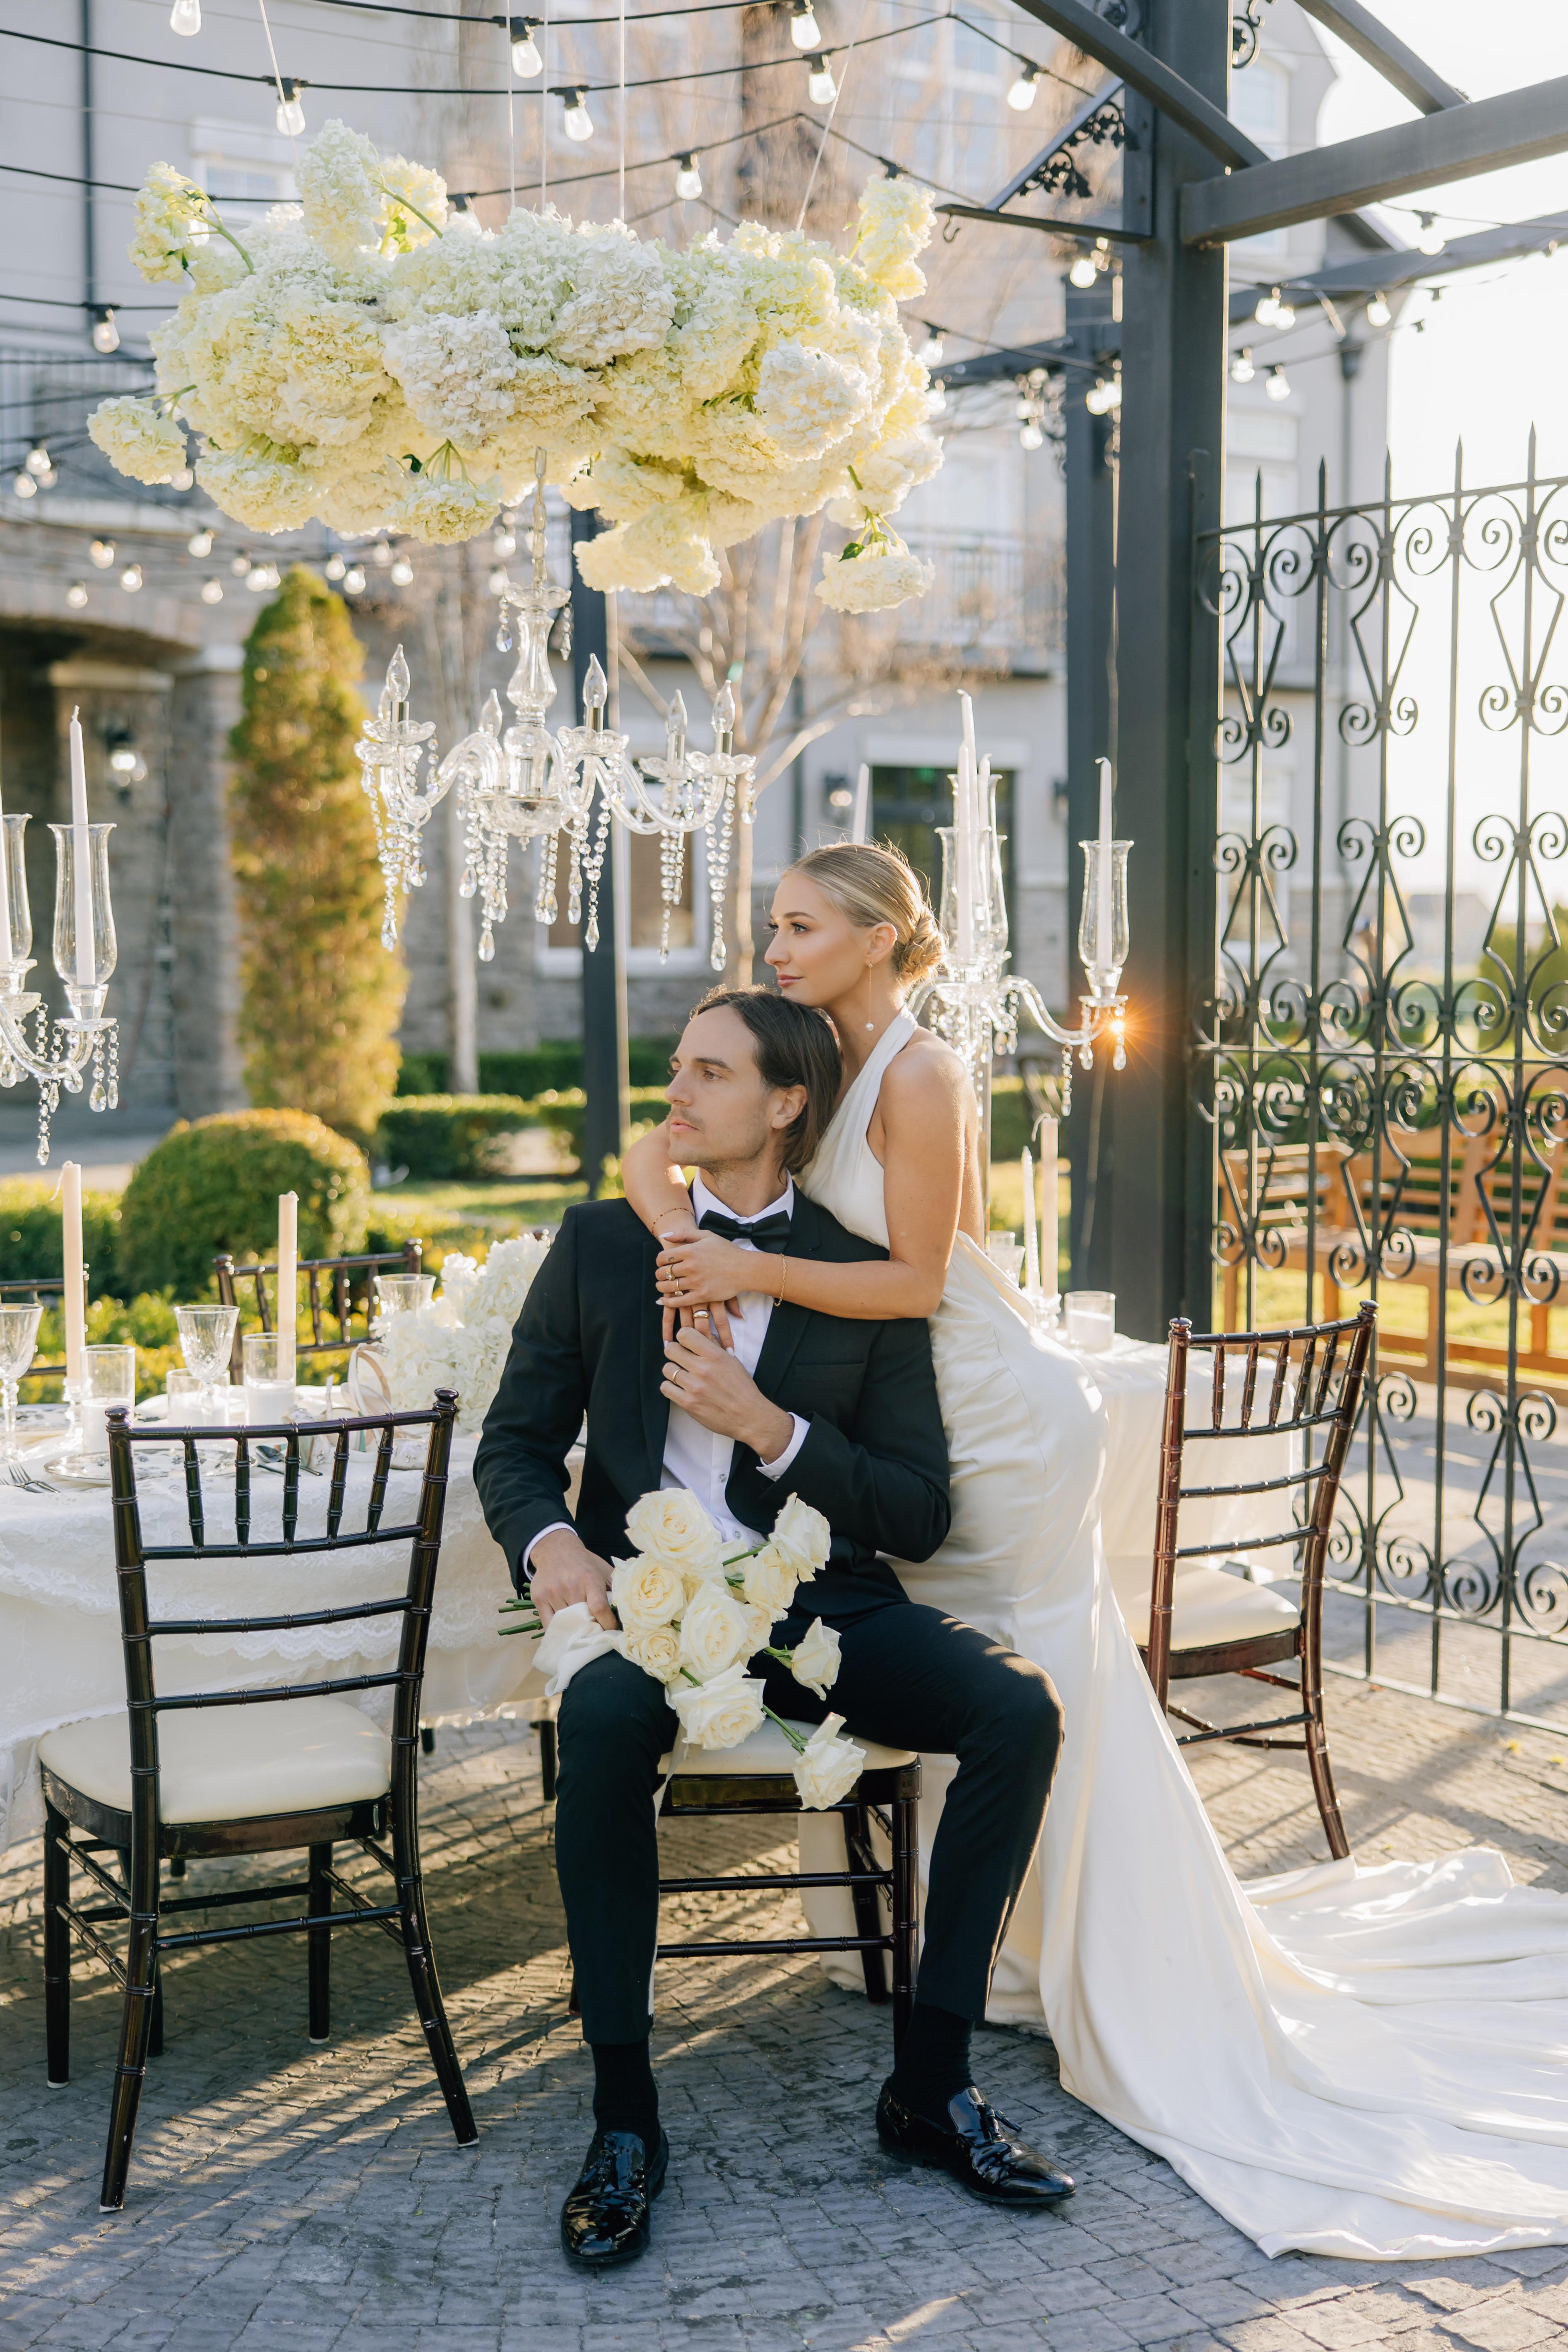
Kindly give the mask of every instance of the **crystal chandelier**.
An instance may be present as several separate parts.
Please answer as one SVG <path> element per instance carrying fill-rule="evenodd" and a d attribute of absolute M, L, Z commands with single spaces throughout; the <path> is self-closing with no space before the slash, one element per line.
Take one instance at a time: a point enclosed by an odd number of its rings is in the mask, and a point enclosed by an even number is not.
<path fill-rule="evenodd" d="M 722 914 L 735 821 L 752 822 L 754 756 L 734 751 L 735 702 L 727 682 L 712 704 L 713 749 L 704 753 L 689 747 L 686 707 L 678 694 L 668 709 L 664 759 L 628 757 L 629 738 L 604 726 L 608 680 L 595 657 L 584 677 L 583 725 L 551 730 L 545 718 L 556 694 L 549 641 L 569 593 L 546 578 L 543 452 L 540 452 L 531 520 L 531 580 L 524 586 L 503 585 L 498 648 L 510 652 L 515 634 L 519 658 L 506 691 L 517 719 L 504 730 L 499 698 L 489 696 L 477 728 L 441 759 L 421 788 L 418 776 L 434 729 L 408 717 L 409 673 L 400 646 L 390 665 L 376 719 L 365 721 L 357 749 L 374 815 L 385 896 L 383 944 L 395 946 L 397 898 L 426 880 L 420 849 L 421 831 L 447 790 L 457 785 L 467 847 L 462 895 L 481 900 L 480 961 L 493 960 L 495 926 L 506 918 L 510 844 L 540 840 L 534 915 L 547 926 L 557 920 L 562 842 L 566 842 L 565 912 L 591 951 L 598 945 L 597 898 L 612 819 L 634 834 L 661 836 L 661 961 L 668 954 L 671 915 L 682 901 L 688 837 L 706 835 L 706 879 L 712 910 L 710 962 L 720 971 L 725 961 Z"/>
<path fill-rule="evenodd" d="M 1070 1111 L 1072 1061 L 1091 1069 L 1096 1038 L 1110 1035 L 1114 1069 L 1125 1069 L 1125 997 L 1117 992 L 1129 950 L 1125 864 L 1131 842 L 1111 838 L 1110 763 L 1101 761 L 1100 836 L 1082 844 L 1087 862 L 1078 948 L 1089 982 L 1076 1029 L 1057 1023 L 1030 981 L 1005 971 L 1010 953 L 994 779 L 987 760 L 976 764 L 971 698 L 961 694 L 964 727 L 957 772 L 949 778 L 954 792 L 954 824 L 938 829 L 942 849 L 943 876 L 941 925 L 947 950 L 936 976 L 910 997 L 911 1007 L 962 1055 L 984 1112 L 988 1102 L 993 1055 L 1016 1054 L 1021 1013 L 1062 1048 L 1063 1114 Z"/>
<path fill-rule="evenodd" d="M 63 1089 L 79 1094 L 87 1065 L 93 1066 L 89 1106 L 95 1113 L 118 1107 L 117 1024 L 102 1012 L 118 956 L 108 877 L 108 840 L 112 824 L 87 824 L 80 726 L 74 711 L 70 721 L 73 824 L 49 825 L 56 843 L 57 876 L 52 957 L 67 997 L 68 1016 L 52 1024 L 41 995 L 25 985 L 31 966 L 32 928 L 25 865 L 26 814 L 0 814 L 0 1087 L 11 1088 L 26 1076 L 39 1087 L 37 1160 L 47 1165 L 50 1123 Z M 34 1024 L 31 1044 L 26 1030 L 29 1017 Z"/>

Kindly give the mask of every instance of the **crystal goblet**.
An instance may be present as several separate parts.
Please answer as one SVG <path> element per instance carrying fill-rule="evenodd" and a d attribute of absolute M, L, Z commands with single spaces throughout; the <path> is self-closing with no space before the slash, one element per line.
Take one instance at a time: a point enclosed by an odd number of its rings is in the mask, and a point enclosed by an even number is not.
<path fill-rule="evenodd" d="M 18 1384 L 33 1360 L 42 1307 L 37 1304 L 0 1306 L 0 1396 L 3 1400 L 4 1435 L 0 1435 L 0 1460 L 16 1461 L 20 1453 L 16 1435 Z"/>
<path fill-rule="evenodd" d="M 179 1306 L 175 1309 L 177 1329 L 185 1366 L 199 1382 L 197 1411 L 200 1420 L 208 1425 L 224 1425 L 227 1417 L 219 1391 L 220 1381 L 226 1375 L 238 1314 L 237 1307 L 205 1305 Z"/>

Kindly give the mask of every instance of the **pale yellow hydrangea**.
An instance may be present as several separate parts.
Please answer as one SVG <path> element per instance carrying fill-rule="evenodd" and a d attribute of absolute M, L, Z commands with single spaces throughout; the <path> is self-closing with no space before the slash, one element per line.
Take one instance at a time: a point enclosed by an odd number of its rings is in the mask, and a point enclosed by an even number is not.
<path fill-rule="evenodd" d="M 921 295 L 927 287 L 923 272 L 916 266 L 915 256 L 929 243 L 934 226 L 934 204 L 931 192 L 902 177 L 868 182 L 860 198 L 856 257 L 868 275 L 897 300 L 907 300 Z"/>
<path fill-rule="evenodd" d="M 105 400 L 88 420 L 91 440 L 121 472 L 145 484 L 166 483 L 186 462 L 185 435 L 173 416 L 133 396 L 124 395 Z"/>
<path fill-rule="evenodd" d="M 868 548 L 855 556 L 827 561 L 815 592 L 826 605 L 841 612 L 858 614 L 889 609 L 927 593 L 934 580 L 934 567 L 901 549 Z"/>

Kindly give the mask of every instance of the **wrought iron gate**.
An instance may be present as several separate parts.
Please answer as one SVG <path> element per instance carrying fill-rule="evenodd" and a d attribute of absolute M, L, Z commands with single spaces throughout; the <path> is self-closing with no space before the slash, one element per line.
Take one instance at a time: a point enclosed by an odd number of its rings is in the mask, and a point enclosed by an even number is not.
<path fill-rule="evenodd" d="M 1568 480 L 1537 478 L 1534 436 L 1521 481 L 1476 489 L 1456 470 L 1446 491 L 1330 509 L 1280 518 L 1254 515 L 1199 537 L 1196 592 L 1216 622 L 1224 652 L 1213 974 L 1199 992 L 1194 1055 L 1196 1109 L 1212 1139 L 1215 1320 L 1240 1328 L 1350 1312 L 1368 1294 L 1380 1303 L 1376 1368 L 1344 1497 L 1325 1651 L 1341 1669 L 1513 1719 L 1568 1728 L 1568 974 L 1551 871 L 1568 848 Z"/>

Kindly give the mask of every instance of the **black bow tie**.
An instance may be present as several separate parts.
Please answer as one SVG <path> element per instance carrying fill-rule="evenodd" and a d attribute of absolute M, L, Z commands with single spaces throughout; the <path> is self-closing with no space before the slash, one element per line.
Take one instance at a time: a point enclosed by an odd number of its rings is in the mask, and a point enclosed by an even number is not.
<path fill-rule="evenodd" d="M 705 1212 L 700 1221 L 700 1228 L 731 1241 L 751 1243 L 762 1253 L 782 1255 L 788 1251 L 792 1220 L 787 1213 L 780 1213 L 766 1216 L 754 1223 L 746 1223 L 718 1212 Z"/>

